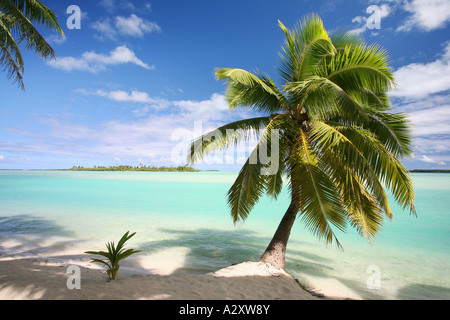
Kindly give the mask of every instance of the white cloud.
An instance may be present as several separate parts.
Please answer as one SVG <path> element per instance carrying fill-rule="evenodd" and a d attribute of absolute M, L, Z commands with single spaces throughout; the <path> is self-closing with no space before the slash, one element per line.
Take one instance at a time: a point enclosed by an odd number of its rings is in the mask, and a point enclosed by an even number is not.
<path fill-rule="evenodd" d="M 90 95 L 95 95 L 108 99 L 132 105 L 141 105 L 145 108 L 150 106 L 152 112 L 142 112 L 141 117 L 128 120 L 104 120 L 95 124 L 80 123 L 74 115 L 61 116 L 49 115 L 42 116 L 37 120 L 44 126 L 42 131 L 24 132 L 20 141 L 7 143 L 0 141 L 0 152 L 19 152 L 31 155 L 45 153 L 49 155 L 68 156 L 78 159 L 83 158 L 100 158 L 109 159 L 126 163 L 140 158 L 142 163 L 154 163 L 164 158 L 167 165 L 179 165 L 185 163 L 188 147 L 192 140 L 226 123 L 239 119 L 249 117 L 248 110 L 238 109 L 229 112 L 225 97 L 221 94 L 215 93 L 205 100 L 175 100 L 171 101 L 153 97 L 146 93 L 138 90 L 128 91 L 115 90 L 111 91 L 101 90 L 90 91 L 79 89 L 75 92 Z M 252 140 L 223 152 L 214 153 L 203 163 L 230 164 L 242 163 L 256 143 Z M 130 113 L 134 114 L 135 108 L 129 107 Z M 235 161 L 234 151 L 238 153 Z"/>
<path fill-rule="evenodd" d="M 395 11 L 400 11 L 410 15 L 400 23 L 396 30 L 400 32 L 409 31 L 416 29 L 425 31 L 429 31 L 445 27 L 450 20 L 450 1 L 446 0 L 371 0 L 368 2 L 375 5 L 380 8 L 380 14 L 382 19 L 390 15 Z M 352 22 L 355 26 L 352 32 L 360 34 L 368 30 L 366 23 L 369 16 L 369 12 L 367 15 L 360 15 L 352 19 Z"/>
<path fill-rule="evenodd" d="M 113 12 L 116 8 L 115 0 L 102 0 L 98 2 L 98 5 L 102 7 L 109 12 Z"/>
<path fill-rule="evenodd" d="M 93 95 L 107 98 L 114 101 L 121 102 L 129 102 L 134 103 L 145 104 L 145 106 L 136 108 L 131 111 L 136 116 L 140 117 L 145 116 L 151 111 L 167 109 L 172 103 L 168 100 L 157 97 L 151 97 L 148 93 L 136 90 L 129 92 L 122 90 L 114 90 L 110 91 L 100 90 L 94 90 L 96 91 L 81 89 L 77 89 L 73 91 L 85 95 Z"/>
<path fill-rule="evenodd" d="M 228 111 L 229 109 L 228 103 L 226 101 L 224 96 L 220 94 L 214 93 L 209 100 L 199 101 L 186 100 L 176 101 L 173 102 L 174 105 L 189 113 L 194 114 L 199 118 L 219 119 L 223 117 L 223 113 Z"/>
<path fill-rule="evenodd" d="M 120 16 L 116 17 L 115 22 L 115 26 L 119 33 L 126 35 L 138 37 L 143 37 L 145 33 L 158 32 L 162 31 L 157 23 L 148 21 L 143 19 L 139 17 L 132 13 L 128 18 Z"/>
<path fill-rule="evenodd" d="M 152 22 L 139 17 L 133 13 L 129 17 L 117 16 L 115 18 L 112 22 L 110 18 L 101 19 L 101 21 L 97 21 L 90 26 L 97 32 L 94 35 L 94 37 L 102 41 L 106 38 L 112 40 L 117 40 L 118 35 L 132 36 L 142 38 L 145 34 L 155 32 L 161 32 L 161 28 L 156 22 Z"/>
<path fill-rule="evenodd" d="M 91 27 L 97 31 L 100 35 L 96 35 L 96 37 L 100 40 L 104 40 L 104 36 L 105 37 L 109 39 L 114 40 L 116 39 L 117 32 L 110 22 L 110 19 L 105 19 L 102 21 L 98 21 L 92 24 Z"/>
<path fill-rule="evenodd" d="M 445 134 L 450 135 L 450 103 L 447 104 L 415 111 L 409 113 L 409 117 L 412 122 L 414 127 L 413 131 L 416 136 L 443 135 Z M 425 106 L 429 104 L 427 102 L 425 99 L 423 102 Z"/>
<path fill-rule="evenodd" d="M 194 100 L 169 100 L 156 97 L 151 97 L 147 92 L 143 92 L 138 90 L 134 90 L 130 92 L 122 90 L 115 90 L 111 91 L 99 90 L 91 91 L 83 89 L 77 89 L 76 92 L 86 95 L 94 95 L 104 97 L 114 101 L 123 102 L 142 103 L 146 106 L 131 110 L 135 116 L 145 116 L 152 110 L 178 110 L 178 114 L 184 117 L 188 116 L 192 122 L 196 119 L 203 120 L 220 120 L 229 115 L 229 108 L 224 95 L 216 93 L 212 94 L 209 99 L 200 101 Z M 249 112 L 245 110 L 236 110 L 232 113 L 236 116 L 240 115 L 245 116 Z"/>
<path fill-rule="evenodd" d="M 0 161 L 5 159 L 6 158 L 2 155 L 0 155 Z"/>
<path fill-rule="evenodd" d="M 356 16 L 356 17 L 352 19 L 352 23 L 356 24 L 356 27 L 349 32 L 351 32 L 359 35 L 367 30 L 367 24 L 366 26 L 367 19 L 366 17 L 360 16 Z"/>
<path fill-rule="evenodd" d="M 146 92 L 142 92 L 135 90 L 130 93 L 126 91 L 120 90 L 110 91 L 98 90 L 92 93 L 93 94 L 99 96 L 106 97 L 109 99 L 117 101 L 127 102 L 150 103 L 155 102 L 159 102 L 159 100 L 150 97 Z"/>
<path fill-rule="evenodd" d="M 450 150 L 450 140 L 447 135 L 442 137 L 431 135 L 427 136 L 419 137 L 414 138 L 414 148 L 415 152 L 421 154 L 421 153 L 426 154 L 449 154 Z"/>
<path fill-rule="evenodd" d="M 423 30 L 428 31 L 445 27 L 450 20 L 450 1 L 446 0 L 413 0 L 411 1 L 405 1 L 402 8 L 412 14 L 402 25 L 397 28 L 398 31 L 409 31 L 416 27 Z"/>
<path fill-rule="evenodd" d="M 394 97 L 415 98 L 420 98 L 432 94 L 445 91 L 450 89 L 450 42 L 447 42 L 442 55 L 434 61 L 429 63 L 414 63 L 401 67 L 394 72 L 395 79 L 398 85 L 397 89 L 392 91 L 390 95 Z"/>
<path fill-rule="evenodd" d="M 432 159 L 425 155 L 422 155 L 422 157 L 418 159 L 421 161 L 431 163 L 435 163 L 435 160 Z"/>
<path fill-rule="evenodd" d="M 153 110 L 152 106 L 148 105 L 143 106 L 145 107 L 140 107 L 132 110 L 132 112 L 135 116 L 140 117 L 146 116 L 148 114 Z"/>
<path fill-rule="evenodd" d="M 97 4 L 103 8 L 108 12 L 111 13 L 115 12 L 117 10 L 126 10 L 135 11 L 138 9 L 134 3 L 130 1 L 124 0 L 119 0 L 118 3 L 114 0 L 102 0 L 97 2 Z M 150 11 L 151 11 L 151 4 L 147 2 L 143 4 L 143 8 L 140 7 L 139 9 L 144 9 Z M 140 5 L 141 5 L 141 1 L 137 1 Z"/>
<path fill-rule="evenodd" d="M 94 130 L 90 129 L 84 125 L 71 123 L 67 121 L 61 121 L 57 119 L 51 119 L 46 119 L 40 121 L 47 125 L 49 129 L 48 133 L 50 137 L 66 140 L 76 140 L 85 139 L 90 137 L 94 134 Z"/>
<path fill-rule="evenodd" d="M 425 155 L 423 155 L 419 158 L 417 158 L 417 160 L 428 163 L 430 163 L 442 165 L 446 165 L 447 164 L 443 161 L 436 160 Z"/>
<path fill-rule="evenodd" d="M 50 44 L 60 44 L 64 43 L 67 39 L 67 37 L 59 34 L 52 34 L 47 37 L 46 36 L 46 41 Z"/>
<path fill-rule="evenodd" d="M 436 60 L 428 63 L 414 63 L 401 67 L 393 73 L 398 84 L 398 88 L 390 93 L 393 100 L 393 104 L 396 110 L 407 113 L 412 123 L 412 131 L 414 152 L 421 156 L 416 156 L 415 160 L 437 165 L 446 165 L 446 155 L 450 150 L 450 95 L 448 91 L 450 90 L 450 42 L 446 42 L 443 51 Z"/>
<path fill-rule="evenodd" d="M 421 154 L 444 154 L 450 152 L 450 94 L 438 93 L 439 94 L 429 95 L 421 98 L 411 97 L 403 97 L 394 99 L 394 107 L 396 111 L 407 113 L 412 125 L 412 130 L 413 144 L 415 152 Z"/>
<path fill-rule="evenodd" d="M 121 7 L 125 9 L 133 11 L 137 9 L 136 8 L 134 4 L 132 2 L 128 1 L 122 1 L 121 3 Z"/>
<path fill-rule="evenodd" d="M 151 12 L 152 10 L 151 4 L 152 3 L 148 2 L 144 4 L 144 8 L 149 11 Z"/>
<path fill-rule="evenodd" d="M 153 65 L 151 66 L 137 58 L 133 51 L 125 46 L 118 46 L 107 55 L 103 54 L 99 54 L 93 51 L 84 52 L 79 58 L 71 57 L 62 57 L 46 62 L 52 67 L 68 71 L 72 71 L 76 70 L 81 71 L 85 71 L 95 73 L 106 70 L 106 66 L 114 65 L 131 63 L 149 70 L 154 69 Z"/>

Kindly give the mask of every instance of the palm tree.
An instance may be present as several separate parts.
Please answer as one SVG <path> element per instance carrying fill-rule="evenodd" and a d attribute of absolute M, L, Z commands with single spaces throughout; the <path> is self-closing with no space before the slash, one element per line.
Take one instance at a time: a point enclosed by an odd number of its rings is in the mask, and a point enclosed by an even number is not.
<path fill-rule="evenodd" d="M 63 35 L 64 34 L 58 23 L 56 14 L 38 0 L 0 0 L 0 61 L 8 75 L 9 79 L 13 78 L 18 84 L 21 89 L 25 89 L 22 74 L 24 70 L 24 63 L 19 46 L 25 40 L 25 49 L 32 50 L 43 58 L 55 58 L 55 52 L 33 24 L 42 25 Z"/>
<path fill-rule="evenodd" d="M 286 38 L 281 50 L 279 69 L 283 83 L 278 87 L 269 76 L 258 71 L 253 73 L 241 69 L 221 68 L 216 70 L 216 78 L 227 83 L 226 98 L 231 110 L 239 106 L 252 108 L 265 116 L 241 120 L 227 124 L 194 140 L 189 149 L 188 162 L 193 164 L 217 149 L 222 149 L 258 133 L 259 142 L 240 171 L 234 183 L 228 191 L 228 201 L 234 223 L 244 221 L 260 197 L 265 193 L 276 199 L 285 183 L 290 190 L 291 202 L 261 260 L 281 269 L 285 268 L 285 251 L 292 227 L 297 217 L 321 240 L 341 246 L 335 235 L 334 228 L 345 231 L 348 223 L 371 242 L 381 227 L 384 215 L 392 219 L 392 213 L 385 188 L 391 191 L 395 201 L 415 214 L 413 184 L 408 171 L 398 159 L 412 155 L 408 121 L 404 114 L 391 112 L 387 93 L 395 84 L 388 62 L 387 52 L 378 45 L 367 45 L 357 36 L 349 32 L 341 31 L 329 36 L 319 16 L 313 14 L 306 17 L 291 31 L 278 22 Z M 278 144 L 278 171 L 274 174 L 264 174 L 269 164 L 257 157 L 264 145 L 270 151 L 272 142 Z"/>

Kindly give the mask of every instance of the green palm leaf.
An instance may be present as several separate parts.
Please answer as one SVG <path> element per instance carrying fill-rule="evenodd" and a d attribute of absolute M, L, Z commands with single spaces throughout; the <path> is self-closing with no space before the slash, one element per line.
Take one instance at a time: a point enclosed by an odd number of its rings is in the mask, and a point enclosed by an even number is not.
<path fill-rule="evenodd" d="M 335 49 L 327 33 L 319 16 L 313 14 L 308 16 L 294 28 L 294 30 L 288 30 L 279 20 L 279 25 L 286 37 L 286 41 L 280 53 L 281 63 L 279 69 L 283 78 L 288 82 L 301 81 L 314 74 L 316 68 L 325 56 L 332 55 L 335 53 Z"/>
<path fill-rule="evenodd" d="M 390 190 L 397 201 L 404 209 L 409 208 L 411 213 L 415 214 L 415 209 L 413 204 L 414 196 L 413 183 L 407 169 L 404 166 L 377 138 L 372 132 L 361 128 L 350 127 L 346 127 L 341 130 L 341 132 L 363 151 L 364 155 L 377 175 L 384 184 Z"/>
<path fill-rule="evenodd" d="M 345 231 L 346 219 L 346 212 L 343 206 L 338 190 L 333 182 L 322 168 L 321 162 L 310 143 L 306 133 L 302 132 L 301 140 L 299 141 L 294 154 L 289 160 L 291 176 L 291 185 L 297 185 L 298 195 L 302 219 L 308 228 L 321 239 L 326 239 L 327 244 L 336 241 L 337 246 L 340 246 L 331 227 L 333 225 L 342 231 Z"/>
<path fill-rule="evenodd" d="M 377 135 L 377 138 L 394 156 L 403 158 L 412 156 L 413 152 L 411 145 L 411 128 L 410 123 L 405 114 L 399 113 L 391 113 L 370 109 L 367 112 L 370 121 L 363 126 Z"/>
<path fill-rule="evenodd" d="M 368 89 L 375 92 L 384 92 L 391 89 L 394 85 L 393 75 L 388 64 L 389 58 L 386 50 L 377 45 L 360 45 L 358 46 L 348 47 L 340 51 L 326 60 L 317 71 L 318 75 L 327 78 L 345 90 L 352 89 Z"/>
<path fill-rule="evenodd" d="M 338 129 L 344 130 L 349 127 L 340 127 L 321 122 L 313 122 L 312 134 L 318 149 L 325 149 L 330 148 L 340 157 L 346 161 L 357 172 L 361 175 L 361 179 L 367 183 L 370 186 L 371 192 L 376 198 L 381 207 L 388 217 L 392 217 L 392 212 L 384 189 L 381 181 L 375 170 L 371 165 L 370 159 L 367 159 L 364 154 L 370 151 L 370 146 L 363 145 L 364 149 L 363 151 L 357 142 L 362 143 L 364 142 L 360 140 L 352 141 Z"/>
<path fill-rule="evenodd" d="M 359 34 L 343 29 L 339 29 L 335 31 L 330 35 L 330 39 L 334 46 L 336 50 L 336 51 L 340 51 L 345 50 L 349 48 L 357 47 L 364 44 L 363 40 Z"/>
<path fill-rule="evenodd" d="M 106 259 L 91 258 L 91 261 L 94 262 L 103 264 L 107 266 L 107 273 L 109 277 L 109 280 L 115 280 L 117 274 L 120 267 L 119 262 L 126 258 L 135 253 L 142 252 L 139 250 L 129 249 L 125 250 L 123 247 L 126 241 L 128 241 L 131 237 L 135 235 L 135 232 L 130 235 L 128 230 L 121 238 L 116 246 L 114 242 L 110 242 L 106 243 L 107 251 L 85 251 L 86 254 L 98 255 L 103 257 Z"/>
<path fill-rule="evenodd" d="M 230 109 L 242 106 L 251 107 L 258 111 L 272 113 L 276 113 L 283 109 L 286 104 L 285 98 L 278 89 L 273 81 L 270 77 L 261 73 L 254 74 L 243 69 L 223 68 L 218 68 L 215 73 L 218 80 L 227 82 L 228 86 L 225 96 L 229 103 Z"/>
<path fill-rule="evenodd" d="M 41 25 L 64 35 L 63 30 L 59 27 L 56 14 L 38 0 L 2 0 L 0 3 L 0 49 L 1 51 L 0 60 L 8 74 L 8 78 L 13 78 L 23 90 L 24 89 L 23 78 L 23 60 L 18 45 L 24 41 L 26 49 L 32 50 L 43 58 L 54 58 L 55 54 L 54 50 L 40 33 L 34 24 Z"/>
<path fill-rule="evenodd" d="M 24 70 L 23 65 L 23 61 L 21 53 L 19 48 L 15 40 L 10 31 L 11 29 L 11 22 L 1 11 L 0 13 L 0 56 L 0 64 L 4 64 L 4 70 L 7 71 L 8 78 L 14 78 L 14 81 L 18 82 L 19 86 L 23 89 L 24 87 L 22 74 Z"/>
<path fill-rule="evenodd" d="M 250 164 L 250 157 L 256 153 L 258 149 L 255 149 L 240 171 L 234 183 L 228 191 L 228 203 L 231 209 L 231 215 L 234 223 L 240 221 L 244 221 L 263 193 L 265 188 L 264 177 L 259 173 L 263 166 L 259 162 L 255 164 Z"/>
<path fill-rule="evenodd" d="M 228 202 L 231 209 L 231 215 L 235 223 L 241 220 L 245 220 L 253 207 L 256 204 L 266 188 L 266 181 L 265 177 L 262 173 L 265 167 L 258 156 L 260 148 L 261 142 L 265 139 L 270 141 L 270 135 L 271 133 L 270 128 L 266 128 L 259 142 L 246 161 L 234 183 L 228 192 Z"/>
<path fill-rule="evenodd" d="M 334 152 L 332 148 L 324 148 L 320 150 L 323 163 L 334 164 L 326 166 L 324 170 L 327 174 L 332 179 L 339 190 L 344 207 L 347 212 L 347 217 L 351 225 L 356 228 L 358 232 L 368 240 L 373 241 L 383 222 L 383 211 L 380 204 L 369 190 L 366 182 L 360 178 L 358 174 L 350 165 L 347 161 L 341 154 Z"/>
<path fill-rule="evenodd" d="M 231 145 L 236 144 L 242 141 L 248 141 L 252 138 L 257 138 L 261 129 L 265 128 L 272 118 L 265 115 L 265 117 L 261 117 L 239 120 L 225 125 L 203 135 L 194 140 L 189 148 L 187 162 L 190 164 L 201 161 L 205 157 L 215 150 L 229 147 Z"/>

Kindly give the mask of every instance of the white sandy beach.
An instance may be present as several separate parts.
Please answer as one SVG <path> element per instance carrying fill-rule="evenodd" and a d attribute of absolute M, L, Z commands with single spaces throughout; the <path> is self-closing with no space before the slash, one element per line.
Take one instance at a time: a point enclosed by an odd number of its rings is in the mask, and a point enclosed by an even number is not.
<path fill-rule="evenodd" d="M 2 255 L 0 259 L 0 299 L 5 300 L 111 300 L 138 300 L 142 299 L 157 300 L 264 300 L 315 300 L 319 299 L 301 288 L 294 278 L 283 271 L 274 269 L 264 264 L 256 262 L 247 262 L 228 267 L 211 273 L 203 274 L 194 274 L 179 272 L 168 275 L 156 274 L 141 274 L 124 270 L 119 271 L 119 280 L 107 282 L 107 277 L 104 271 L 95 267 L 80 266 L 80 288 L 69 289 L 66 283 L 76 284 L 72 277 L 73 273 L 67 273 L 67 268 L 70 264 L 42 259 L 18 257 Z"/>

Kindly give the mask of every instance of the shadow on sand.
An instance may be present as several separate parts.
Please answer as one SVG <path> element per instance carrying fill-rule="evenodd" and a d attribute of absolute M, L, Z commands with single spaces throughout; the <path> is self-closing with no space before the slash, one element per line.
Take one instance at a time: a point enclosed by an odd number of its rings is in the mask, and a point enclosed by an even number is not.
<path fill-rule="evenodd" d="M 71 256 L 55 255 L 79 240 L 74 238 L 74 234 L 57 225 L 51 220 L 25 215 L 20 216 L 0 217 L 0 242 L 13 240 L 7 250 L 17 257 L 6 256 L 0 252 L 0 299 L 182 299 L 186 298 L 177 290 L 177 282 L 182 280 L 193 287 L 190 299 L 223 299 L 227 298 L 242 299 L 262 299 L 258 296 L 239 296 L 239 282 L 244 279 L 231 278 L 211 281 L 207 273 L 246 261 L 258 261 L 270 239 L 262 237 L 251 231 L 245 230 L 227 230 L 202 228 L 191 230 L 160 229 L 169 235 L 169 239 L 144 243 L 134 248 L 141 250 L 144 255 L 179 247 L 188 248 L 182 268 L 167 276 L 152 274 L 148 276 L 140 275 L 126 275 L 116 282 L 107 284 L 104 272 L 94 269 L 82 269 L 82 290 L 68 290 L 67 281 L 69 276 L 66 272 L 67 265 L 51 264 L 52 257 L 62 261 L 66 258 L 87 260 L 87 256 L 80 252 L 80 256 Z M 320 256 L 298 250 L 304 244 L 297 241 L 288 245 L 288 255 L 285 270 L 297 270 L 306 275 L 323 278 L 329 278 L 329 270 L 333 268 L 332 261 Z M 411 284 L 403 287 L 397 293 L 396 299 L 450 299 L 450 289 L 422 284 Z M 348 279 L 339 278 L 335 279 L 356 292 L 367 292 L 365 285 Z M 45 242 L 48 235 L 61 237 L 60 242 L 49 246 L 43 246 L 38 243 Z M 28 257 L 27 252 L 37 256 L 41 253 L 50 258 L 50 262 Z M 261 278 L 245 277 L 248 281 L 261 284 Z M 385 299 L 380 295 L 372 291 L 370 299 Z M 201 291 L 207 289 L 212 293 L 207 297 L 202 296 Z M 234 297 L 230 296 L 229 286 L 235 286 Z M 121 287 L 121 281 L 134 284 Z M 25 257 L 27 261 L 19 261 Z"/>
<path fill-rule="evenodd" d="M 54 253 L 70 246 L 73 239 L 61 240 L 57 248 L 40 246 L 40 242 L 45 240 L 48 234 L 64 239 L 74 235 L 50 220 L 25 215 L 12 217 L 0 217 L 0 240 L 14 239 L 14 245 L 7 249 L 14 254 L 0 254 L 0 299 L 154 299 L 279 299 L 283 294 L 274 289 L 271 277 L 246 276 L 242 277 L 215 278 L 210 272 L 245 261 L 257 261 L 265 247 L 267 240 L 247 231 L 241 230 L 220 230 L 203 228 L 187 231 L 166 229 L 161 230 L 171 235 L 171 239 L 145 243 L 135 248 L 149 254 L 172 248 L 183 247 L 189 248 L 183 267 L 170 275 L 157 275 L 127 274 L 119 275 L 120 280 L 108 283 L 104 272 L 97 269 L 81 268 L 81 290 L 68 290 L 67 282 L 71 274 L 67 273 L 68 264 L 55 263 L 55 261 L 63 261 L 65 257 Z M 191 288 L 192 292 L 187 296 L 180 291 L 180 283 Z M 283 285 L 292 286 L 292 282 L 281 284 L 280 288 L 288 292 L 292 291 L 292 287 L 283 289 Z M 80 254 L 79 258 L 71 254 L 69 258 L 86 259 L 87 255 Z M 298 290 L 298 295 L 293 296 L 293 299 L 302 299 L 302 291 Z M 46 259 L 38 259 L 40 253 L 45 253 Z M 194 269 L 198 272 L 181 272 Z M 26 241 L 27 237 L 32 237 L 32 242 Z M 244 280 L 247 288 L 241 288 Z M 31 257 L 25 253 L 32 253 Z M 244 293 L 243 289 L 249 291 Z"/>

